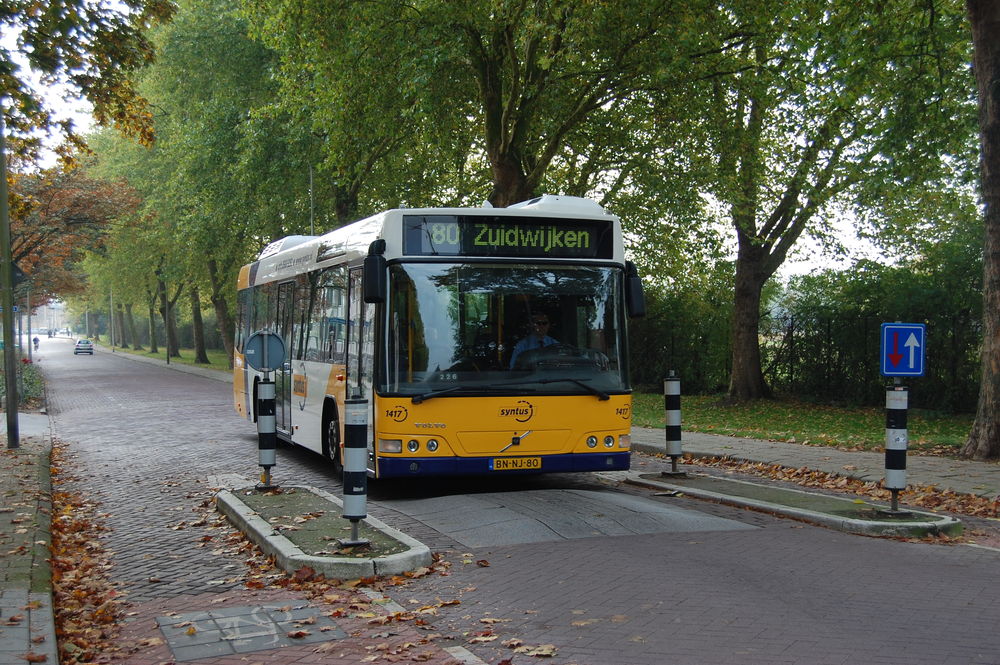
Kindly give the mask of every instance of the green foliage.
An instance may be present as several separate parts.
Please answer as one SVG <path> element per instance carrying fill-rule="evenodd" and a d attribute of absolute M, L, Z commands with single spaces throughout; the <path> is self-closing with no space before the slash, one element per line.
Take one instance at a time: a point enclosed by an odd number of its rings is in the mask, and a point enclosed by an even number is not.
<path fill-rule="evenodd" d="M 879 374 L 880 323 L 893 321 L 922 322 L 927 325 L 927 375 L 910 383 L 911 405 L 947 412 L 974 410 L 977 395 L 982 322 L 982 261 L 980 227 L 973 214 L 954 218 L 949 230 L 940 229 L 934 244 L 924 243 L 923 252 L 891 267 L 864 260 L 844 270 L 828 270 L 793 278 L 786 287 L 772 280 L 766 287 L 760 333 L 763 363 L 766 378 L 779 394 L 822 403 L 876 406 L 884 402 L 885 380 Z M 715 272 L 647 285 L 648 317 L 630 323 L 632 377 L 639 389 L 656 389 L 669 370 L 675 370 L 690 394 L 712 393 L 724 389 L 729 372 L 731 300 L 732 288 L 727 265 L 720 263 Z"/>
<path fill-rule="evenodd" d="M 19 63 L 24 61 L 45 84 L 58 83 L 66 85 L 72 93 L 85 97 L 93 106 L 95 119 L 102 124 L 113 124 L 146 142 L 152 139 L 148 106 L 135 90 L 134 73 L 153 59 L 153 48 L 146 33 L 150 26 L 169 19 L 175 6 L 168 0 L 125 0 L 115 3 L 94 2 L 87 0 L 69 0 L 60 2 L 7 2 L 0 5 L 0 33 L 14 37 L 19 57 L 15 58 L 5 45 L 0 48 L 0 96 L 9 96 L 14 104 L 3 106 L 7 124 L 21 135 L 22 157 L 36 154 L 40 144 L 37 136 L 30 136 L 31 129 L 58 130 L 73 144 L 80 145 L 79 138 L 70 124 L 58 123 L 52 118 L 48 101 L 30 84 L 31 76 L 22 73 Z"/>
<path fill-rule="evenodd" d="M 98 136 L 96 173 L 127 180 L 146 197 L 142 212 L 121 222 L 87 266 L 101 292 L 107 287 L 139 304 L 154 289 L 156 268 L 172 286 L 193 283 L 231 300 L 236 271 L 274 237 L 309 232 L 312 209 L 317 232 L 388 206 L 474 205 L 488 197 L 501 204 L 544 191 L 595 197 L 623 219 L 627 251 L 647 277 L 651 316 L 633 323 L 632 369 L 637 385 L 655 385 L 673 368 L 697 391 L 713 391 L 726 384 L 731 365 L 734 271 L 731 237 L 735 233 L 756 289 L 764 289 L 764 370 L 782 391 L 872 401 L 878 390 L 870 375 L 863 318 L 927 320 L 937 341 L 948 342 L 947 375 L 936 378 L 946 408 L 961 408 L 968 400 L 978 313 L 968 296 L 977 286 L 967 222 L 977 214 L 967 190 L 974 159 L 972 87 L 967 68 L 968 46 L 961 6 L 946 2 L 742 2 L 714 3 L 432 0 L 418 3 L 303 0 L 182 0 L 173 23 L 154 32 L 159 58 L 143 75 L 140 89 L 154 104 L 158 143 L 148 150 L 109 136 Z M 799 280 L 786 294 L 771 294 L 767 281 L 803 233 L 830 238 L 832 220 L 847 215 L 869 234 L 898 249 L 899 269 L 868 266 Z"/>
<path fill-rule="evenodd" d="M 247 27 L 234 2 L 219 0 L 211 2 L 180 2 L 175 21 L 152 34 L 158 50 L 158 61 L 144 72 L 140 89 L 156 106 L 157 145 L 148 149 L 106 132 L 93 141 L 97 158 L 89 167 L 94 174 L 127 181 L 145 197 L 141 213 L 122 220 L 108 237 L 108 252 L 90 257 L 89 274 L 102 292 L 113 289 L 119 299 L 139 306 L 143 313 L 163 283 L 173 300 L 180 288 L 195 284 L 215 302 L 234 302 L 236 272 L 267 243 L 286 234 L 309 232 L 309 147 L 311 136 L 285 117 L 258 115 L 257 110 L 270 104 L 278 91 L 270 76 L 275 63 L 272 52 L 245 36 Z M 319 229 L 331 218 L 319 205 Z M 316 179 L 318 191 L 324 192 L 323 179 Z"/>
<path fill-rule="evenodd" d="M 731 293 L 732 289 L 728 266 L 720 264 L 715 272 L 659 285 L 646 285 L 647 316 L 630 322 L 630 369 L 634 385 L 644 389 L 662 386 L 662 380 L 673 370 L 684 382 L 687 390 L 698 393 L 713 392 L 723 387 L 728 379 L 728 363 L 730 351 L 729 327 L 732 311 Z"/>
<path fill-rule="evenodd" d="M 18 402 L 20 406 L 39 407 L 44 405 L 44 392 L 45 386 L 43 377 L 36 364 L 19 361 L 16 368 L 17 392 Z M 6 374 L 3 354 L 0 354 L 0 399 L 5 405 L 6 395 Z"/>
<path fill-rule="evenodd" d="M 969 217 L 924 254 L 891 267 L 864 261 L 845 271 L 827 271 L 794 279 L 761 330 L 770 379 L 781 392 L 849 403 L 876 404 L 882 399 L 884 381 L 879 374 L 879 332 L 881 322 L 903 321 L 927 324 L 926 376 L 911 382 L 911 404 L 947 411 L 969 411 L 974 408 L 978 390 L 979 353 L 982 319 L 982 260 L 978 224 Z"/>
<path fill-rule="evenodd" d="M 359 184 L 374 191 L 376 200 L 435 200 L 488 198 L 500 206 L 532 197 L 544 185 L 562 193 L 614 187 L 615 172 L 632 173 L 645 159 L 669 152 L 661 147 L 653 154 L 630 152 L 620 140 L 640 137 L 635 128 L 648 116 L 650 100 L 641 91 L 665 90 L 684 75 L 675 70 L 688 66 L 686 57 L 706 40 L 700 21 L 704 4 L 627 1 L 613 3 L 554 0 L 534 3 L 506 0 L 373 3 L 352 1 L 331 4 L 317 0 L 243 0 L 255 34 L 281 55 L 282 108 L 301 110 L 326 141 L 324 168 L 344 184 Z M 640 142 L 648 145 L 654 138 L 649 132 Z M 676 124 L 671 137 L 684 135 Z"/>

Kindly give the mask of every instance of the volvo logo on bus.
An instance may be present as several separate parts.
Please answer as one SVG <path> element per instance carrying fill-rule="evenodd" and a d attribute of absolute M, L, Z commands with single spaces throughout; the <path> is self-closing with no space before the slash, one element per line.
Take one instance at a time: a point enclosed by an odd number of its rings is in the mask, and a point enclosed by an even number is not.
<path fill-rule="evenodd" d="M 402 422 L 406 420 L 408 416 L 408 411 L 403 405 L 398 405 L 386 410 L 386 416 L 396 422 Z"/>
<path fill-rule="evenodd" d="M 499 412 L 499 417 L 512 417 L 518 422 L 526 422 L 532 418 L 533 414 L 533 405 L 529 402 L 525 400 L 519 400 L 515 406 L 500 407 Z"/>

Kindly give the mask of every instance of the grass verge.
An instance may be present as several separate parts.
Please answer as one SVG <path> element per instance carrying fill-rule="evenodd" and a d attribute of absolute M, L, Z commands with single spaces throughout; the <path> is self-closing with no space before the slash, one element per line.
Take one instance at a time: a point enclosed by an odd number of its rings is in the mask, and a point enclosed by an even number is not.
<path fill-rule="evenodd" d="M 179 350 L 180 356 L 172 356 L 169 362 L 218 370 L 222 372 L 231 372 L 229 365 L 229 358 L 224 350 L 210 349 L 205 352 L 210 364 L 195 363 L 195 350 L 191 348 L 183 348 Z M 161 347 L 156 354 L 146 350 L 135 350 L 115 346 L 114 353 L 126 353 L 143 357 L 156 359 L 166 362 L 167 358 L 165 349 Z"/>
<path fill-rule="evenodd" d="M 408 551 L 408 546 L 361 521 L 358 532 L 359 539 L 368 541 L 368 545 L 344 546 L 338 541 L 352 538 L 351 522 L 343 517 L 341 508 L 327 499 L 305 488 L 276 488 L 264 491 L 239 490 L 236 496 L 265 520 L 278 532 L 297 546 L 307 555 L 338 557 L 379 557 Z"/>
<path fill-rule="evenodd" d="M 682 428 L 687 431 L 800 443 L 810 445 L 829 446 L 855 450 L 881 450 L 885 442 L 885 417 L 883 408 L 848 408 L 819 405 L 791 399 L 760 400 L 738 405 L 724 404 L 722 395 L 684 395 L 682 399 Z M 946 414 L 920 409 L 910 409 L 908 416 L 909 445 L 911 450 L 947 455 L 956 454 L 964 443 L 973 422 L 972 414 Z M 663 395 L 636 392 L 633 396 L 633 424 L 637 426 L 664 427 Z"/>

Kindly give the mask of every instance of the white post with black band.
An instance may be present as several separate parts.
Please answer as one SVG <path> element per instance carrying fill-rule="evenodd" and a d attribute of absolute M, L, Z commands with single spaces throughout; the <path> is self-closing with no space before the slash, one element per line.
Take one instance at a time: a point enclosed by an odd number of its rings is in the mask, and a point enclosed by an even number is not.
<path fill-rule="evenodd" d="M 665 428 L 666 444 L 666 454 L 671 458 L 671 471 L 661 471 L 662 476 L 686 476 L 686 472 L 678 470 L 678 460 L 683 455 L 682 446 L 681 421 L 681 393 L 680 380 L 675 374 L 675 370 L 670 370 L 669 375 L 664 381 Z"/>
<path fill-rule="evenodd" d="M 263 379 L 258 384 L 258 397 L 257 412 L 259 464 L 262 468 L 260 489 L 269 489 L 274 487 L 271 483 L 271 469 L 276 463 L 276 418 L 275 383 L 266 372 Z"/>
<path fill-rule="evenodd" d="M 891 503 L 890 514 L 900 514 L 898 506 L 898 495 L 906 486 L 906 456 L 908 445 L 907 414 L 908 406 L 908 389 L 901 385 L 895 385 L 886 390 L 886 434 L 885 457 L 885 487 L 891 491 Z"/>
<path fill-rule="evenodd" d="M 369 541 L 359 537 L 358 529 L 360 521 L 367 517 L 367 449 L 368 421 L 368 400 L 358 397 L 345 400 L 343 478 L 343 517 L 351 521 L 351 540 L 340 539 L 340 545 L 345 546 L 367 545 Z"/>
<path fill-rule="evenodd" d="M 261 330 L 254 333 L 247 339 L 243 352 L 246 362 L 252 369 L 262 372 L 263 376 L 256 384 L 256 409 L 258 436 L 258 454 L 259 464 L 262 468 L 261 482 L 257 489 L 272 489 L 271 470 L 276 465 L 276 388 L 270 374 L 283 365 L 285 356 L 285 346 L 282 338 L 275 333 Z"/>

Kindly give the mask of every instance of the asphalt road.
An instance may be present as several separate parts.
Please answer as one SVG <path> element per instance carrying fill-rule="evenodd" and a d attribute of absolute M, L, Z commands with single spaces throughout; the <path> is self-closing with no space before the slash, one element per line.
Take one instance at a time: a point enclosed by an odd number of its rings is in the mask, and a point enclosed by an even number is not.
<path fill-rule="evenodd" d="M 562 665 L 663 665 L 669 663 L 1000 663 L 999 553 L 988 549 L 859 537 L 761 514 L 630 487 L 596 475 L 411 482 L 373 485 L 368 512 L 431 546 L 451 563 L 450 574 L 428 576 L 391 590 L 391 598 L 407 609 L 458 599 L 428 617 L 429 629 L 451 636 L 486 663 L 529 663 L 539 659 L 513 653 L 505 641 L 555 645 L 555 654 L 545 662 Z M 54 434 L 73 451 L 74 488 L 98 498 L 111 530 L 106 537 L 114 554 L 112 574 L 137 602 L 241 588 L 241 561 L 198 546 L 197 508 L 211 493 L 208 476 L 232 474 L 256 478 L 256 428 L 234 414 L 229 384 L 121 357 L 100 348 L 94 356 L 73 356 L 70 340 L 46 340 L 38 356 L 47 378 Z M 311 484 L 337 494 L 340 480 L 320 458 L 302 450 L 280 449 L 274 475 L 277 483 Z M 636 454 L 632 466 L 655 471 L 663 462 Z"/>

